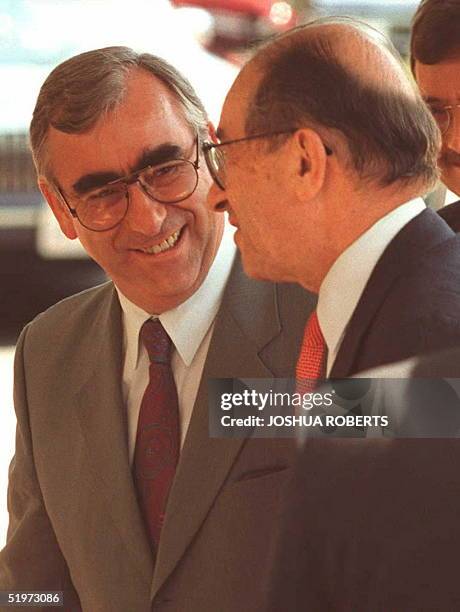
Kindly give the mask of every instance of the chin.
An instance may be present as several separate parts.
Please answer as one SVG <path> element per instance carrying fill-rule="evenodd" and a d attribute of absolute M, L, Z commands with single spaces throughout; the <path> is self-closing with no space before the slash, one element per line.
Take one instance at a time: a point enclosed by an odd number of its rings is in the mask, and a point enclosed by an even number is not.
<path fill-rule="evenodd" d="M 285 280 L 276 273 L 276 269 L 271 267 L 267 266 L 267 262 L 259 262 L 252 259 L 246 258 L 243 252 L 242 257 L 242 261 L 244 270 L 247 276 L 257 280 L 268 281 L 282 281 Z"/>

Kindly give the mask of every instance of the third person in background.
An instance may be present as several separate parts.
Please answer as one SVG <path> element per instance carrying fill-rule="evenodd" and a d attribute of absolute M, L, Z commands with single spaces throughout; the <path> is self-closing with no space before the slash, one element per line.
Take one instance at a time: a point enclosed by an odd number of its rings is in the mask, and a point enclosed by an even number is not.
<path fill-rule="evenodd" d="M 411 66 L 421 92 L 440 128 L 442 135 L 442 147 L 439 163 L 444 184 L 455 194 L 460 195 L 460 3 L 456 0 L 422 0 L 414 17 L 411 42 Z M 441 211 L 441 215 L 456 231 L 460 230 L 460 202 L 456 202 Z"/>

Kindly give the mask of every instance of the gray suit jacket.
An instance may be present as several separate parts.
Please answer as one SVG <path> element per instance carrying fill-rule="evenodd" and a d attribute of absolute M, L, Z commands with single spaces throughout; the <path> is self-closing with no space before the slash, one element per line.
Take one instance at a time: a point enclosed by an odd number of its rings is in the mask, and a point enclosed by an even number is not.
<path fill-rule="evenodd" d="M 92 612 L 146 612 L 151 609 L 184 612 L 255 612 L 260 606 L 281 487 L 294 455 L 293 440 L 213 439 L 208 436 L 207 378 L 216 377 L 292 377 L 306 319 L 314 306 L 314 298 L 296 286 L 249 281 L 236 262 L 217 319 L 196 403 L 171 492 L 155 569 L 138 507 L 128 460 L 126 415 L 121 392 L 121 311 L 111 282 L 64 300 L 26 326 L 17 346 L 15 400 L 18 424 L 15 456 L 10 469 L 9 503 L 10 521 L 7 546 L 0 554 L 0 590 L 64 590 L 64 609 Z"/>

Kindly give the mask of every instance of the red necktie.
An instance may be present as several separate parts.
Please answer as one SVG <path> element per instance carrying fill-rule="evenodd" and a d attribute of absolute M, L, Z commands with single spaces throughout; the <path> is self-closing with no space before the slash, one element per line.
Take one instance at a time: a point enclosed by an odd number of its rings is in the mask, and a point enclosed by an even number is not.
<path fill-rule="evenodd" d="M 177 393 L 170 362 L 172 345 L 171 340 L 158 319 L 145 322 L 140 332 L 141 338 L 147 350 L 150 359 L 149 374 L 149 381 L 142 400 L 138 422 L 134 461 L 134 478 L 141 510 L 154 550 L 158 547 L 168 496 L 178 462 L 180 445 L 178 400 Z"/>
<path fill-rule="evenodd" d="M 319 323 L 316 310 L 310 316 L 305 328 L 303 341 L 296 369 L 296 375 L 297 383 L 296 388 L 297 392 L 304 393 L 311 392 L 316 388 L 319 381 L 325 378 L 326 370 L 326 362 L 327 348 Z"/>

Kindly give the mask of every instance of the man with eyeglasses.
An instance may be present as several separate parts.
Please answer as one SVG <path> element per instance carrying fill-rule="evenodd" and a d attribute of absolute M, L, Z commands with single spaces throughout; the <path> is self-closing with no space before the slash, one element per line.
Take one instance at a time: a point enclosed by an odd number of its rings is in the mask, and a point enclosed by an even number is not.
<path fill-rule="evenodd" d="M 460 196 L 460 3 L 456 0 L 422 0 L 414 17 L 411 40 L 411 67 L 422 94 L 439 126 L 442 136 L 442 148 L 439 160 L 443 182 L 451 191 Z M 460 231 L 460 201 L 441 209 L 440 213 L 456 231 Z"/>
<path fill-rule="evenodd" d="M 366 369 L 415 355 L 460 344 L 458 324 L 460 274 L 455 263 L 460 260 L 460 243 L 450 228 L 434 212 L 427 209 L 420 197 L 436 182 L 439 135 L 432 118 L 415 87 L 406 76 L 398 54 L 378 32 L 350 19 L 329 19 L 313 22 L 282 36 L 262 49 L 242 70 L 226 98 L 217 134 L 222 141 L 203 145 L 214 184 L 207 199 L 211 210 L 228 211 L 246 272 L 254 278 L 296 282 L 319 295 L 318 308 L 309 320 L 297 369 L 300 378 L 346 377 Z M 311 340 L 321 336 L 322 340 L 315 350 L 316 370 L 305 369 L 305 363 L 311 361 Z"/>
<path fill-rule="evenodd" d="M 201 151 L 202 141 L 215 138 L 204 108 L 189 83 L 164 60 L 123 47 L 112 47 L 77 55 L 56 68 L 42 85 L 29 132 L 40 187 L 67 238 L 78 240 L 111 278 L 111 282 L 60 302 L 26 327 L 18 343 L 15 366 L 15 403 L 18 425 L 16 450 L 10 473 L 8 542 L 0 556 L 0 591 L 63 591 L 65 611 L 138 612 L 157 610 L 237 612 L 259 610 L 279 497 L 295 449 L 293 440 L 210 439 L 208 424 L 207 381 L 212 378 L 292 376 L 304 322 L 315 301 L 311 295 L 294 286 L 252 282 L 242 272 L 229 229 L 225 227 L 223 216 L 208 210 L 204 202 L 211 182 Z"/>
<path fill-rule="evenodd" d="M 227 210 L 247 273 L 258 278 L 295 281 L 318 294 L 318 306 L 307 324 L 297 371 L 300 379 L 345 378 L 369 368 L 438 349 L 460 345 L 460 237 L 419 198 L 436 182 L 440 137 L 433 119 L 395 50 L 381 34 L 361 23 L 347 18 L 329 18 L 303 25 L 271 41 L 259 51 L 241 71 L 226 98 L 217 133 L 222 142 L 205 145 L 207 161 L 215 182 L 207 199 L 211 210 Z M 312 439 L 307 435 L 293 475 L 286 490 L 268 611 L 272 612 L 410 610 L 451 610 L 458 606 L 458 581 L 451 567 L 456 546 L 447 544 L 451 532 L 458 544 L 457 514 L 446 503 L 453 478 L 457 483 L 456 451 L 436 441 L 430 446 L 411 447 L 411 441 Z M 376 427 L 369 436 L 382 434 Z"/>

